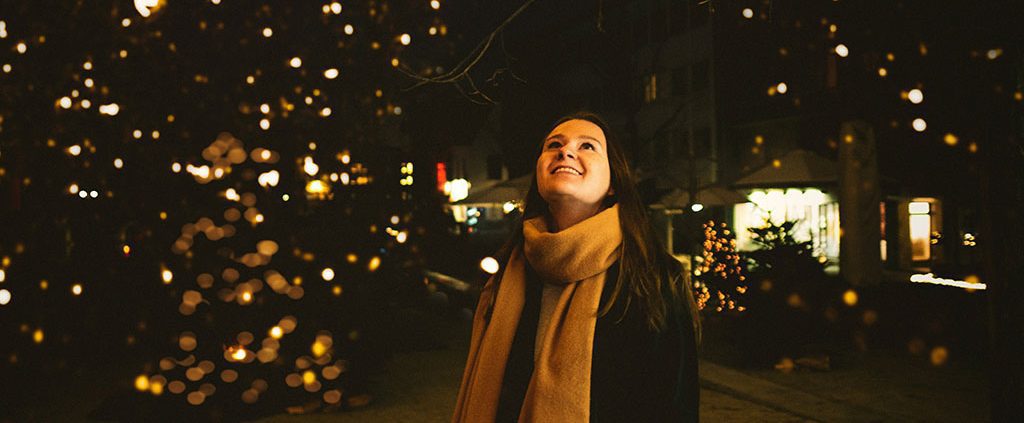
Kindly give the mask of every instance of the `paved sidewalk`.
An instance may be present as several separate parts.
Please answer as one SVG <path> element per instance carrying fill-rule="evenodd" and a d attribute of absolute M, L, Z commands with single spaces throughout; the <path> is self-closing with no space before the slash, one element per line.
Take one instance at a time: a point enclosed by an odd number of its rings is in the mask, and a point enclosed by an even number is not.
<path fill-rule="evenodd" d="M 454 332 L 438 336 L 448 336 L 448 348 L 398 353 L 388 365 L 386 372 L 377 377 L 373 391 L 378 394 L 374 403 L 363 409 L 339 413 L 296 415 L 279 415 L 260 420 L 265 423 L 304 422 L 450 422 L 468 349 L 468 337 Z M 701 416 L 703 421 L 801 422 L 810 420 L 799 414 L 771 405 L 758 396 L 746 397 L 737 391 L 737 386 L 760 386 L 749 382 L 751 377 L 730 372 L 723 367 L 701 362 L 702 388 Z M 779 387 L 779 394 L 784 395 L 784 388 Z M 709 378 L 718 382 L 708 383 Z"/>
<path fill-rule="evenodd" d="M 704 360 L 700 364 L 702 394 L 701 419 L 708 422 L 752 421 L 765 422 L 796 422 L 811 421 L 844 422 L 931 421 L 967 422 L 988 420 L 988 396 L 983 372 L 964 369 L 932 367 L 919 358 L 881 353 L 869 353 L 848 369 L 837 369 L 827 372 L 798 371 L 786 374 L 771 370 L 748 371 L 735 369 Z M 368 408 L 348 412 L 294 416 L 280 415 L 261 420 L 268 422 L 446 422 L 450 420 L 467 353 L 469 325 L 462 327 L 438 328 L 437 335 L 445 347 L 397 354 L 375 381 L 376 399 Z"/>

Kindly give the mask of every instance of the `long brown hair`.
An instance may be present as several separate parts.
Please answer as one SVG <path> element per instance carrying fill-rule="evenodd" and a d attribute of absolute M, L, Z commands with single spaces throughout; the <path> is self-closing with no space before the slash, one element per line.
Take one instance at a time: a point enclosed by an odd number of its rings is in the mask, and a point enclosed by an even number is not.
<path fill-rule="evenodd" d="M 620 227 L 623 234 L 618 276 L 612 287 L 612 295 L 598 316 L 608 315 L 616 301 L 626 301 L 619 322 L 625 315 L 631 305 L 636 303 L 650 330 L 659 332 L 665 329 L 671 313 L 686 313 L 692 322 L 695 336 L 698 342 L 700 338 L 700 322 L 688 274 L 684 272 L 680 263 L 670 256 L 658 238 L 652 235 L 646 210 L 641 200 L 624 151 L 619 141 L 602 118 L 592 112 L 577 112 L 558 119 L 550 128 L 546 134 L 562 123 L 572 120 L 585 120 L 598 126 L 605 133 L 610 170 L 610 185 L 615 193 L 606 197 L 604 207 L 619 204 Z M 539 194 L 536 177 L 534 173 L 519 222 L 514 226 L 513 233 L 498 254 L 503 263 L 507 263 L 514 247 L 523 243 L 522 221 L 548 213 L 548 204 Z M 666 284 L 670 294 L 671 305 L 661 293 Z"/>

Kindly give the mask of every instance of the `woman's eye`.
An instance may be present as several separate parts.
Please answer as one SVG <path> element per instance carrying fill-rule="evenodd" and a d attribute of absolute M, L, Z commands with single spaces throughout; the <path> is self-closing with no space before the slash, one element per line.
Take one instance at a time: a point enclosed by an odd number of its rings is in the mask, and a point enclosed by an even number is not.
<path fill-rule="evenodd" d="M 554 142 L 550 142 L 547 146 L 547 148 L 557 148 L 561 147 L 561 143 L 557 141 L 552 141 Z"/>
<path fill-rule="evenodd" d="M 594 150 L 594 146 L 590 143 L 586 143 L 582 144 L 581 148 L 585 149 L 589 149 Z"/>

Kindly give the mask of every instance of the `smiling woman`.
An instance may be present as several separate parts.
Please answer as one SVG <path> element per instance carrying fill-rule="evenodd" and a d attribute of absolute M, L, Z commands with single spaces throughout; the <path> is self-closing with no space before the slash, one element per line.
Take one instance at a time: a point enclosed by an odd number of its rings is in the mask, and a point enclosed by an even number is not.
<path fill-rule="evenodd" d="M 540 145 L 533 183 L 526 199 L 522 221 L 497 256 L 502 266 L 483 288 L 475 315 L 471 344 L 453 422 L 561 421 L 697 421 L 699 404 L 696 347 L 699 337 L 699 322 L 688 278 L 679 265 L 652 236 L 623 151 L 603 120 L 590 113 L 578 113 L 558 120 Z"/>

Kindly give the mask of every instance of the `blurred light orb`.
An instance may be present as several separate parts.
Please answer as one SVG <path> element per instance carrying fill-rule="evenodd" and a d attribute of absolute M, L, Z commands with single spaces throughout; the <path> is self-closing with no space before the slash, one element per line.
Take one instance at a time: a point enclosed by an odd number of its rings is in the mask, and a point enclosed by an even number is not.
<path fill-rule="evenodd" d="M 335 68 L 331 68 L 324 71 L 324 77 L 327 79 L 332 80 L 338 77 L 339 73 L 339 70 Z"/>
<path fill-rule="evenodd" d="M 342 5 L 338 2 L 334 2 L 330 4 L 330 11 L 335 14 L 340 14 L 342 11 Z"/>
<path fill-rule="evenodd" d="M 409 45 L 411 42 L 411 37 L 408 33 L 404 33 L 399 37 L 402 45 Z"/>
<path fill-rule="evenodd" d="M 481 260 L 480 265 L 481 269 L 487 273 L 492 275 L 497 273 L 500 267 L 499 263 L 495 258 L 491 257 L 486 257 Z"/>
<path fill-rule="evenodd" d="M 431 0 L 430 4 L 431 4 L 432 9 L 437 10 L 439 10 L 440 6 L 440 1 L 438 0 Z"/>
<path fill-rule="evenodd" d="M 302 66 L 302 62 L 301 58 L 297 57 L 293 57 L 289 62 L 289 65 L 293 68 L 298 68 Z"/>
<path fill-rule="evenodd" d="M 843 44 L 840 44 L 836 45 L 835 50 L 836 54 L 841 57 L 846 57 L 849 55 L 849 51 L 848 47 Z"/>
<path fill-rule="evenodd" d="M 326 281 L 331 281 L 335 278 L 335 273 L 332 268 L 327 267 L 322 270 L 321 274 L 322 278 Z"/>
<path fill-rule="evenodd" d="M 344 31 L 346 35 L 350 35 L 354 34 L 354 27 L 350 24 L 346 24 L 344 28 Z"/>
<path fill-rule="evenodd" d="M 694 212 L 699 212 L 703 210 L 704 209 L 704 205 L 700 203 L 695 203 L 691 206 L 691 210 Z"/>
<path fill-rule="evenodd" d="M 134 385 L 137 390 L 141 392 L 145 392 L 145 391 L 149 390 L 149 378 L 145 375 L 139 375 L 135 380 Z"/>
<path fill-rule="evenodd" d="M 915 131 L 919 132 L 923 132 L 927 128 L 927 124 L 925 120 L 921 118 L 917 118 L 912 121 L 912 126 Z"/>
<path fill-rule="evenodd" d="M 71 289 L 73 294 L 77 296 L 82 294 L 83 288 L 81 284 L 74 284 Z"/>
<path fill-rule="evenodd" d="M 10 303 L 12 297 L 11 292 L 6 289 L 0 289 L 0 306 L 6 305 Z"/>
<path fill-rule="evenodd" d="M 275 339 L 280 339 L 283 335 L 283 329 L 279 326 L 273 326 L 268 332 L 269 336 Z"/>
<path fill-rule="evenodd" d="M 920 104 L 923 100 L 923 92 L 919 89 L 916 88 L 909 91 L 907 95 L 908 100 L 914 104 Z"/>
<path fill-rule="evenodd" d="M 846 305 L 851 307 L 856 305 L 858 301 L 858 295 L 856 291 L 852 289 L 848 289 L 850 290 L 845 291 L 843 295 L 843 300 Z"/>
<path fill-rule="evenodd" d="M 161 0 L 134 0 L 134 5 L 137 11 L 141 16 L 145 18 L 150 16 L 162 7 L 164 2 Z"/>
<path fill-rule="evenodd" d="M 788 90 L 788 85 L 784 82 L 779 82 L 781 83 L 777 84 L 776 89 L 779 94 L 785 94 Z"/>
<path fill-rule="evenodd" d="M 754 14 L 753 10 L 749 8 L 746 8 L 742 10 L 742 15 L 744 18 L 749 19 L 753 18 Z"/>
<path fill-rule="evenodd" d="M 110 116 L 114 116 L 118 114 L 120 109 L 118 104 L 114 103 L 105 105 L 101 105 L 99 108 L 100 113 L 106 115 Z"/>
<path fill-rule="evenodd" d="M 932 365 L 937 366 L 943 366 L 948 360 L 949 356 L 949 352 L 947 348 L 942 346 L 937 346 L 932 349 L 930 353 L 930 360 Z"/>

